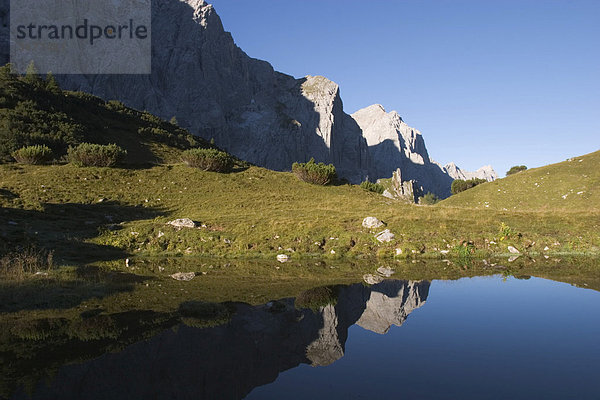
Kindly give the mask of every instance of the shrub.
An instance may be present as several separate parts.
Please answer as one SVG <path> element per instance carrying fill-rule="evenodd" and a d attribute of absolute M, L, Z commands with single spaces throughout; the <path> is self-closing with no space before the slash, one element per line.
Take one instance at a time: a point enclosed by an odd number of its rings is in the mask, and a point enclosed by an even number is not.
<path fill-rule="evenodd" d="M 456 194 L 469 189 L 483 183 L 484 183 L 488 182 L 484 179 L 478 178 L 472 178 L 474 179 L 466 180 L 454 180 L 452 183 L 451 188 L 451 192 L 452 194 Z"/>
<path fill-rule="evenodd" d="M 233 157 L 227 153 L 216 149 L 205 149 L 198 148 L 185 151 L 182 154 L 182 159 L 188 166 L 201 169 L 206 171 L 221 172 L 229 172 L 233 168 L 234 162 Z"/>
<path fill-rule="evenodd" d="M 380 184 L 376 183 L 373 183 L 369 181 L 365 181 L 360 184 L 361 188 L 367 191 L 378 193 L 378 194 L 382 194 L 385 190 L 384 186 Z"/>
<path fill-rule="evenodd" d="M 20 148 L 12 153 L 12 157 L 19 163 L 26 164 L 32 164 L 34 165 L 45 164 L 51 161 L 53 157 L 53 153 L 51 149 L 45 145 L 34 145 Z"/>
<path fill-rule="evenodd" d="M 75 165 L 86 167 L 90 166 L 101 167 L 110 167 L 115 165 L 120 162 L 126 157 L 127 153 L 125 150 L 115 144 L 105 145 L 87 143 L 83 143 L 75 147 L 69 147 L 68 152 L 68 160 Z"/>
<path fill-rule="evenodd" d="M 519 172 L 527 170 L 527 167 L 524 165 L 520 165 L 518 166 L 514 166 L 509 169 L 510 170 L 506 172 L 506 176 L 507 176 L 518 173 Z"/>
<path fill-rule="evenodd" d="M 429 205 L 433 205 L 437 203 L 440 199 L 434 194 L 430 192 L 419 198 L 419 204 Z"/>
<path fill-rule="evenodd" d="M 323 163 L 316 163 L 312 157 L 308 163 L 294 163 L 292 166 L 292 172 L 300 179 L 306 182 L 321 185 L 326 185 L 336 178 L 336 168 L 331 164 L 327 165 Z"/>

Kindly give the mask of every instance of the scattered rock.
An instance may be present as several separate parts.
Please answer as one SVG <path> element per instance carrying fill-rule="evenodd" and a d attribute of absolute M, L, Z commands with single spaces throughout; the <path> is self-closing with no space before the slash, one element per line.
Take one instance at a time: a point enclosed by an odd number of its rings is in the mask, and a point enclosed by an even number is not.
<path fill-rule="evenodd" d="M 277 256 L 277 261 L 284 263 L 288 261 L 289 259 L 290 258 L 286 255 L 284 254 L 280 254 L 278 255 Z"/>
<path fill-rule="evenodd" d="M 384 225 L 384 223 L 378 219 L 374 217 L 367 217 L 362 221 L 362 226 L 369 229 L 378 228 Z"/>
<path fill-rule="evenodd" d="M 183 228 L 196 228 L 196 223 L 190 219 L 188 218 L 181 218 L 183 219 L 178 219 L 168 222 L 167 225 L 170 225 L 176 228 L 182 229 Z"/>
<path fill-rule="evenodd" d="M 403 250 L 400 248 L 396 248 L 395 251 L 396 255 L 398 256 L 403 254 Z"/>
<path fill-rule="evenodd" d="M 193 272 L 189 272 L 185 273 L 183 272 L 180 272 L 170 275 L 170 277 L 178 281 L 190 281 L 195 277 L 195 273 Z"/>
<path fill-rule="evenodd" d="M 395 198 L 393 194 L 388 190 L 386 188 L 382 194 L 384 197 L 394 200 Z"/>
<path fill-rule="evenodd" d="M 449 252 L 449 250 L 441 250 L 440 253 L 444 255 L 447 255 Z"/>
<path fill-rule="evenodd" d="M 384 243 L 391 242 L 395 237 L 395 235 L 388 229 L 385 230 L 381 232 L 376 235 L 376 238 L 379 242 Z"/>
<path fill-rule="evenodd" d="M 330 254 L 333 254 L 331 255 L 336 254 L 335 250 L 332 249 L 330 252 Z"/>
<path fill-rule="evenodd" d="M 128 257 L 125 261 L 125 263 L 126 267 L 130 267 L 130 260 Z"/>
<path fill-rule="evenodd" d="M 516 260 L 520 257 L 520 254 L 512 256 L 508 259 L 508 262 L 512 262 Z"/>
<path fill-rule="evenodd" d="M 381 266 L 377 269 L 377 273 L 384 277 L 386 277 L 388 278 L 396 272 L 392 269 Z"/>
<path fill-rule="evenodd" d="M 158 235 L 157 237 L 160 238 L 164 236 L 164 234 L 161 230 L 160 232 L 159 230 Z"/>
<path fill-rule="evenodd" d="M 551 249 L 547 246 L 545 246 L 544 251 L 547 251 Z"/>
<path fill-rule="evenodd" d="M 518 251 L 515 247 L 511 246 L 508 246 L 508 251 L 513 254 L 520 254 L 519 249 Z"/>
<path fill-rule="evenodd" d="M 369 274 L 365 274 L 364 276 L 363 274 L 363 279 L 366 283 L 370 285 L 374 285 L 382 282 L 383 280 L 383 278 L 381 276 Z"/>

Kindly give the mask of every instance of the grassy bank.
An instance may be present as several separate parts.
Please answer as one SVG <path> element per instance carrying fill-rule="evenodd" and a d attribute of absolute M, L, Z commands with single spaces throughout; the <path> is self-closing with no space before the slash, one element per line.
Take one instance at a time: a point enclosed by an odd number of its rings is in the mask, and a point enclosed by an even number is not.
<path fill-rule="evenodd" d="M 470 208 L 453 206 L 458 200 L 434 206 L 417 206 L 391 200 L 351 185 L 317 186 L 301 182 L 290 173 L 281 173 L 253 167 L 228 174 L 205 172 L 179 164 L 130 169 L 104 168 L 79 168 L 69 165 L 29 166 L 11 164 L 0 166 L 0 221 L 2 239 L 7 243 L 31 242 L 41 247 L 55 250 L 55 258 L 68 261 L 115 259 L 130 256 L 175 256 L 273 257 L 284 252 L 293 258 L 312 256 L 333 258 L 394 257 L 401 250 L 399 257 L 447 258 L 453 254 L 462 255 L 467 244 L 470 252 L 482 257 L 492 254 L 507 254 L 508 244 L 531 254 L 598 253 L 600 245 L 600 212 L 597 207 L 578 209 L 505 210 L 494 208 Z M 388 226 L 371 231 L 362 227 L 362 219 L 372 215 L 384 221 Z M 177 218 L 189 218 L 197 222 L 198 228 L 175 229 L 166 223 Z M 386 227 L 397 236 L 391 243 L 379 243 L 373 235 Z"/>

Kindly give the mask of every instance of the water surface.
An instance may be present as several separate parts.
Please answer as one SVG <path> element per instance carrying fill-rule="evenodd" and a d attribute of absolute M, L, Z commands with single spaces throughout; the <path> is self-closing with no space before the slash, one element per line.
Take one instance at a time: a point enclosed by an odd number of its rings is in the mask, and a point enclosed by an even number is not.
<path fill-rule="evenodd" d="M 11 397 L 43 399 L 298 399 L 315 398 L 336 399 L 411 398 L 427 399 L 454 398 L 494 399 L 543 398 L 598 398 L 600 391 L 600 292 L 538 278 L 522 279 L 489 276 L 446 281 L 424 281 L 388 280 L 372 286 L 361 283 L 309 290 L 296 299 L 285 298 L 257 306 L 238 303 L 226 305 L 233 312 L 228 321 L 218 326 L 204 328 L 183 324 L 160 331 L 148 339 L 91 360 L 62 366 L 54 374 L 30 387 L 22 387 Z"/>

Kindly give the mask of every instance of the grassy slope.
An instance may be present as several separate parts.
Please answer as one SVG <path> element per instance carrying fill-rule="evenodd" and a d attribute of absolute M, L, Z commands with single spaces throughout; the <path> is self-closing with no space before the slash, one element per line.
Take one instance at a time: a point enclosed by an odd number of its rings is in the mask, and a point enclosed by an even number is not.
<path fill-rule="evenodd" d="M 453 207 L 476 208 L 488 208 L 500 210 L 513 210 L 556 211 L 564 212 L 577 211 L 598 212 L 600 208 L 600 151 L 579 157 L 575 157 L 567 161 L 521 172 L 493 182 L 481 185 L 451 197 L 442 202 L 442 206 Z"/>
<path fill-rule="evenodd" d="M 57 249 L 57 255 L 73 259 L 84 254 L 87 259 L 98 259 L 123 257 L 127 254 L 154 255 L 188 254 L 192 255 L 267 256 L 283 253 L 292 255 L 307 254 L 331 257 L 370 255 L 392 256 L 397 248 L 403 249 L 403 256 L 423 251 L 431 256 L 441 257 L 439 250 L 457 246 L 464 240 L 472 240 L 482 252 L 505 253 L 508 242 L 521 248 L 527 243 L 535 241 L 532 251 L 540 252 L 547 244 L 556 252 L 598 251 L 600 244 L 599 211 L 541 212 L 418 206 L 390 200 L 350 185 L 320 187 L 298 181 L 292 174 L 275 172 L 255 167 L 229 174 L 204 172 L 181 165 L 163 165 L 142 169 L 77 168 L 69 165 L 41 166 L 0 165 L 0 224 L 4 240 L 19 241 L 28 238 L 46 247 Z M 388 244 L 379 244 L 371 233 L 360 225 L 365 216 L 375 216 L 387 222 L 387 226 L 396 236 L 396 240 Z M 201 229 L 176 230 L 164 224 L 174 218 L 189 218 L 207 225 Z M 498 241 L 501 222 L 513 228 L 514 235 L 502 243 Z"/>

